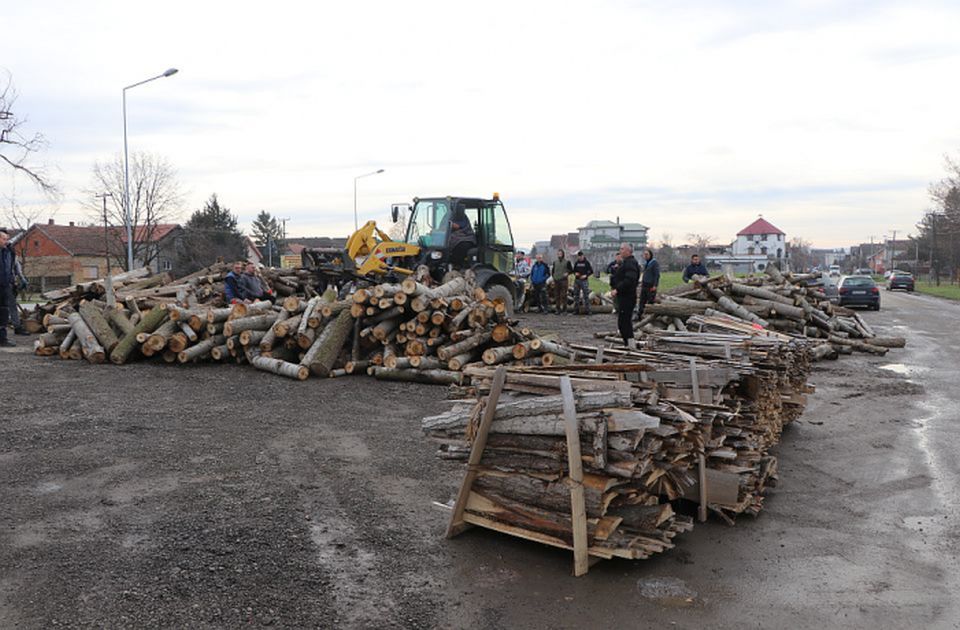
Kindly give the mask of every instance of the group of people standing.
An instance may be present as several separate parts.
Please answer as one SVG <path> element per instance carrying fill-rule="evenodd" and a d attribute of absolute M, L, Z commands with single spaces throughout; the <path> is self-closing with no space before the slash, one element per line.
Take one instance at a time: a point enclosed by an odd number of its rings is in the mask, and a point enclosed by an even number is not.
<path fill-rule="evenodd" d="M 542 255 L 538 254 L 532 266 L 522 252 L 517 252 L 514 272 L 520 283 L 530 282 L 534 305 L 542 314 L 548 311 L 547 288 L 548 279 L 553 278 L 553 296 L 554 306 L 553 313 L 562 314 L 568 313 L 568 296 L 570 275 L 574 276 L 574 305 L 570 312 L 578 312 L 582 309 L 585 314 L 590 315 L 589 278 L 593 273 L 592 265 L 582 251 L 577 252 L 576 260 L 572 263 L 567 259 L 564 250 L 559 250 L 555 261 L 550 266 L 545 263 Z"/>

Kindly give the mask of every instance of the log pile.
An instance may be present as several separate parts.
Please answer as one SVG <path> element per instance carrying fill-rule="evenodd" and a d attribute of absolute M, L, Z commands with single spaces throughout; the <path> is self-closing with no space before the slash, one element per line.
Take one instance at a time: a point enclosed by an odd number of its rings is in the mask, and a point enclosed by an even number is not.
<path fill-rule="evenodd" d="M 856 350 L 882 356 L 892 347 L 904 347 L 904 338 L 880 338 L 856 311 L 832 304 L 823 291 L 817 274 L 784 274 L 773 266 L 767 266 L 765 273 L 742 278 L 722 276 L 710 278 L 696 278 L 694 283 L 669 290 L 660 295 L 656 303 L 647 305 L 638 330 L 638 339 L 665 332 L 711 331 L 746 334 L 761 329 L 814 340 L 812 352 L 813 359 L 833 358 Z"/>
<path fill-rule="evenodd" d="M 175 279 L 168 273 L 152 275 L 149 269 L 143 268 L 46 292 L 41 295 L 47 302 L 36 307 L 24 321 L 30 332 L 35 333 L 44 329 L 43 321 L 46 316 L 77 310 L 83 301 L 93 301 L 121 303 L 134 314 L 165 304 L 183 304 L 217 306 L 224 306 L 224 280 L 232 267 L 225 263 L 217 263 L 189 275 Z M 314 275 L 310 270 L 268 268 L 261 271 L 263 279 L 276 296 L 304 295 L 309 298 L 317 294 Z"/>
<path fill-rule="evenodd" d="M 153 302 L 129 299 L 111 305 L 88 294 L 97 292 L 94 286 L 84 287 L 86 298 L 73 293 L 40 320 L 46 332 L 35 342 L 36 354 L 122 364 L 134 358 L 158 357 L 170 363 L 209 361 L 248 363 L 255 368 L 300 380 L 312 376 L 333 377 L 365 373 L 379 379 L 461 385 L 465 366 L 506 364 L 551 365 L 569 360 L 570 350 L 553 340 L 542 339 L 508 319 L 503 300 L 488 298 L 483 290 L 473 287 L 469 278 L 459 276 L 440 286 L 427 286 L 409 278 L 400 283 L 366 286 L 339 300 L 332 288 L 322 295 L 291 295 L 275 304 L 268 301 L 221 306 L 221 300 L 199 305 L 191 297 Z"/>

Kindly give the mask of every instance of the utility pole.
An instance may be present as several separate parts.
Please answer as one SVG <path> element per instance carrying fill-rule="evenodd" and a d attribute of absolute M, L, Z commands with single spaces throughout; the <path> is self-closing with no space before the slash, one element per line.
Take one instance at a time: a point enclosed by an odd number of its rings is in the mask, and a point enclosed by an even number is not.
<path fill-rule="evenodd" d="M 932 226 L 931 227 L 931 266 L 933 273 L 936 286 L 940 285 L 939 271 L 936 257 L 937 241 L 937 215 L 935 211 L 930 214 Z"/>
<path fill-rule="evenodd" d="M 95 195 L 95 197 L 102 200 L 102 212 L 104 228 L 104 241 L 106 264 L 106 277 L 110 278 L 111 272 L 110 252 L 109 241 L 108 221 L 107 212 L 107 198 L 113 196 L 109 191 L 101 194 Z"/>
<path fill-rule="evenodd" d="M 892 270 L 895 266 L 896 242 L 896 237 L 897 231 L 895 228 L 892 233 L 893 234 L 890 257 L 890 269 Z"/>

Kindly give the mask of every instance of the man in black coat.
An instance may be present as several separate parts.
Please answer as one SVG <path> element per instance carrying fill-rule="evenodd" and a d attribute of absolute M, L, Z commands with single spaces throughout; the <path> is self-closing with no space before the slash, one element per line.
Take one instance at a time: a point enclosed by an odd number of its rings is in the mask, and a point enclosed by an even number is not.
<path fill-rule="evenodd" d="M 652 250 L 648 248 L 643 250 L 643 257 L 645 262 L 642 275 L 640 282 L 640 287 L 639 304 L 637 312 L 637 321 L 642 319 L 646 304 L 654 302 L 660 279 L 660 270 L 658 261 L 655 260 Z"/>
<path fill-rule="evenodd" d="M 618 329 L 626 347 L 634 337 L 632 322 L 633 308 L 637 300 L 637 287 L 640 277 L 640 271 L 639 264 L 633 255 L 632 246 L 623 243 L 620 248 L 620 254 L 622 262 L 611 277 L 612 294 L 617 298 Z"/>
<path fill-rule="evenodd" d="M 689 282 L 694 276 L 709 276 L 708 272 L 697 253 L 691 256 L 691 262 L 684 270 L 682 278 L 685 283 Z"/>
<path fill-rule="evenodd" d="M 0 347 L 12 347 L 17 345 L 7 337 L 7 329 L 11 308 L 16 308 L 13 291 L 16 278 L 15 266 L 16 258 L 12 247 L 8 246 L 9 234 L 0 229 Z"/>

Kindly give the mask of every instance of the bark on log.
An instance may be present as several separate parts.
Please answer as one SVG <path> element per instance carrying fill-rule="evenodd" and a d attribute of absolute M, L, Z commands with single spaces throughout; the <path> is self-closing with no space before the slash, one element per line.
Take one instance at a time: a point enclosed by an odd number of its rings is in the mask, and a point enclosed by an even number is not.
<path fill-rule="evenodd" d="M 289 310 L 284 309 L 280 311 L 273 326 L 271 326 L 260 342 L 260 348 L 261 352 L 269 352 L 272 348 L 276 341 L 277 335 L 276 331 L 278 324 L 287 320 L 290 318 L 291 314 Z"/>
<path fill-rule="evenodd" d="M 246 330 L 265 330 L 274 325 L 278 317 L 278 313 L 273 312 L 269 313 L 234 319 L 227 322 L 224 326 L 223 333 L 228 337 Z"/>
<path fill-rule="evenodd" d="M 177 354 L 177 360 L 181 363 L 185 363 L 191 360 L 201 358 L 209 354 L 215 346 L 225 345 L 226 337 L 222 335 L 218 335 L 201 341 L 193 346 L 185 349 Z"/>
<path fill-rule="evenodd" d="M 107 316 L 109 320 L 114 326 L 123 335 L 129 334 L 135 327 L 134 323 L 126 316 L 124 312 L 116 308 L 107 310 Z"/>
<path fill-rule="evenodd" d="M 100 363 L 104 362 L 106 354 L 104 349 L 100 344 L 94 334 L 87 325 L 79 313 L 71 313 L 68 318 L 72 325 L 77 338 L 81 343 L 83 355 L 90 363 Z"/>
<path fill-rule="evenodd" d="M 305 365 L 317 376 L 326 377 L 334 365 L 352 329 L 352 318 L 348 309 L 340 312 L 336 318 L 327 325 L 303 359 L 300 365 Z"/>
<path fill-rule="evenodd" d="M 463 373 L 444 370 L 391 369 L 384 367 L 374 367 L 370 368 L 373 376 L 380 380 L 388 380 L 425 383 L 434 384 L 462 384 Z"/>
<path fill-rule="evenodd" d="M 110 353 L 116 346 L 119 340 L 100 309 L 89 302 L 80 303 L 79 312 L 84 321 L 107 353 Z"/>
<path fill-rule="evenodd" d="M 486 332 L 475 334 L 459 342 L 438 348 L 437 355 L 440 360 L 447 361 L 454 356 L 465 353 L 478 347 L 491 340 L 491 333 Z"/>
<path fill-rule="evenodd" d="M 110 356 L 111 361 L 115 364 L 123 364 L 128 358 L 130 354 L 137 346 L 137 335 L 141 333 L 149 333 L 156 329 L 167 318 L 167 314 L 166 310 L 159 307 L 155 307 L 143 315 L 133 330 L 122 338 L 114 349 Z"/>
<path fill-rule="evenodd" d="M 310 371 L 306 366 L 288 362 L 282 360 L 260 356 L 254 356 L 249 359 L 251 364 L 255 368 L 302 381 L 308 378 Z"/>

